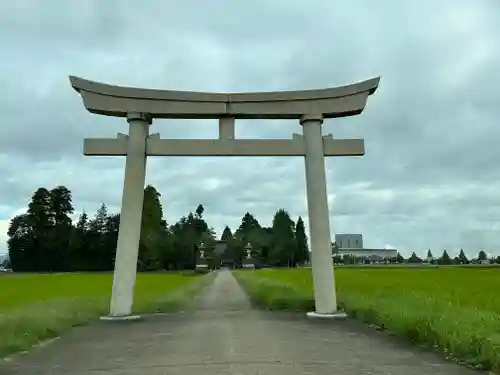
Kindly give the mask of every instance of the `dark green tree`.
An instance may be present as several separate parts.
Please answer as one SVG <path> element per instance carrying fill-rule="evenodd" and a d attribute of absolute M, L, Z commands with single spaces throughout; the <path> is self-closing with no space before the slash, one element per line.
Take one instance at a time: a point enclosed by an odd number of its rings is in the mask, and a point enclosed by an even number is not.
<path fill-rule="evenodd" d="M 194 269 L 196 266 L 196 262 L 199 255 L 199 246 L 205 233 L 209 231 L 208 225 L 204 219 L 198 215 L 194 215 L 191 211 L 186 217 L 183 217 L 171 227 L 173 253 L 176 260 L 176 268 Z"/>
<path fill-rule="evenodd" d="M 178 265 L 174 247 L 173 236 L 171 232 L 170 228 L 164 228 L 160 235 L 158 249 L 161 268 L 167 270 L 172 270 L 177 269 Z"/>
<path fill-rule="evenodd" d="M 31 228 L 32 240 L 30 244 L 27 256 L 28 262 L 28 267 L 29 271 L 49 272 L 53 271 L 52 268 L 54 254 L 52 252 L 54 245 L 51 241 L 54 240 L 53 231 L 55 220 L 53 216 L 51 193 L 45 188 L 39 188 L 33 195 L 31 201 L 28 206 L 27 217 L 28 224 Z"/>
<path fill-rule="evenodd" d="M 478 254 L 477 260 L 478 259 L 479 261 L 483 261 L 487 260 L 487 255 L 485 251 L 483 250 L 481 250 Z"/>
<path fill-rule="evenodd" d="M 415 252 L 413 252 L 411 256 L 410 257 L 409 259 L 408 257 L 408 263 L 422 263 L 422 259 L 417 256 Z"/>
<path fill-rule="evenodd" d="M 28 206 L 27 213 L 16 217 L 11 221 L 9 229 L 9 239 L 8 243 L 9 253 L 13 260 L 13 267 L 15 271 L 34 272 L 62 272 L 71 270 L 71 240 L 73 229 L 72 221 L 70 216 L 73 212 L 71 193 L 65 186 L 59 186 L 49 191 L 45 188 L 40 188 L 34 193 Z"/>
<path fill-rule="evenodd" d="M 89 221 L 89 231 L 94 233 L 101 234 L 105 234 L 106 232 L 106 223 L 108 215 L 108 213 L 107 206 L 103 203 L 102 203 L 96 212 L 93 219 Z"/>
<path fill-rule="evenodd" d="M 233 266 L 235 262 L 234 261 L 234 257 L 232 253 L 232 249 L 230 247 L 234 239 L 231 229 L 226 225 L 222 232 L 220 239 L 220 240 L 224 242 L 224 246 L 225 246 L 224 250 L 220 256 L 221 260 L 221 264 L 224 266 Z"/>
<path fill-rule="evenodd" d="M 444 250 L 442 256 L 439 258 L 438 263 L 442 265 L 449 265 L 453 263 L 452 260 L 449 255 L 447 251 L 448 250 Z"/>
<path fill-rule="evenodd" d="M 403 256 L 402 256 L 400 252 L 398 252 L 396 257 L 396 261 L 399 263 L 403 263 L 405 260 Z"/>
<path fill-rule="evenodd" d="M 253 215 L 248 212 L 246 212 L 241 221 L 240 225 L 234 234 L 233 239 L 228 242 L 227 249 L 227 254 L 236 267 L 241 267 L 246 257 L 246 246 L 250 243 L 252 247 L 252 256 L 259 259 L 262 258 L 262 248 L 263 244 L 261 240 L 262 228 L 257 219 Z"/>
<path fill-rule="evenodd" d="M 56 225 L 61 225 L 69 228 L 72 224 L 71 216 L 73 214 L 74 210 L 72 203 L 72 196 L 71 192 L 67 187 L 63 186 L 58 186 L 50 191 L 51 205 L 52 211 L 52 215 Z"/>
<path fill-rule="evenodd" d="M 162 256 L 160 252 L 160 240 L 162 239 L 163 225 L 163 213 L 162 206 L 160 202 L 160 194 L 152 185 L 147 185 L 144 191 L 144 196 L 141 225 L 141 232 L 139 248 L 139 257 L 138 261 L 140 270 L 156 270 L 162 267 L 161 260 Z"/>
<path fill-rule="evenodd" d="M 226 225 L 221 235 L 221 241 L 226 241 L 226 242 L 232 239 L 233 237 L 233 235 L 231 229 Z"/>
<path fill-rule="evenodd" d="M 296 263 L 302 265 L 308 261 L 309 261 L 310 256 L 308 248 L 308 241 L 303 220 L 299 215 L 295 228 L 295 236 L 297 245 L 296 246 L 296 257 L 295 259 Z"/>
<path fill-rule="evenodd" d="M 204 210 L 204 206 L 201 204 L 199 204 L 196 209 L 195 212 L 196 217 L 200 219 L 203 217 Z"/>
<path fill-rule="evenodd" d="M 248 243 L 250 239 L 251 233 L 257 230 L 261 229 L 261 226 L 256 218 L 248 212 L 243 216 L 241 223 L 239 227 L 234 234 L 235 237 L 239 239 L 243 242 Z"/>
<path fill-rule="evenodd" d="M 71 270 L 71 241 L 73 232 L 73 228 L 71 216 L 74 211 L 72 203 L 72 196 L 70 190 L 64 186 L 59 186 L 51 190 L 50 189 L 51 210 L 50 214 L 53 224 L 49 234 L 51 247 L 50 254 L 51 270 L 58 272 L 66 272 Z"/>
<path fill-rule="evenodd" d="M 33 239 L 32 228 L 29 223 L 27 214 L 21 214 L 12 218 L 9 224 L 7 235 L 8 235 L 8 241 L 7 241 L 10 264 L 13 271 L 18 272 L 28 272 L 36 270 L 36 266 L 31 258 L 36 255 L 33 251 L 33 245 L 32 241 Z"/>
<path fill-rule="evenodd" d="M 205 211 L 203 210 L 200 211 L 202 212 L 198 211 L 200 213 L 194 215 L 190 212 L 187 217 L 188 226 L 189 225 L 190 225 L 194 231 L 196 238 L 196 243 L 200 242 L 201 238 L 205 232 L 209 231 L 209 227 L 206 221 L 203 219 L 202 214 Z M 201 206 L 203 209 L 203 206 L 199 205 L 198 208 Z"/>
<path fill-rule="evenodd" d="M 295 224 L 291 219 L 289 213 L 283 209 L 279 209 L 274 216 L 272 226 L 272 249 L 269 258 L 271 264 L 277 266 L 295 267 L 297 263 L 296 257 L 297 253 L 297 241 L 295 235 Z"/>
<path fill-rule="evenodd" d="M 90 262 L 92 261 L 88 255 L 89 249 L 89 238 L 88 234 L 89 228 L 89 221 L 88 216 L 84 210 L 79 217 L 75 227 L 72 234 L 70 247 L 71 251 L 71 269 L 74 271 L 83 271 L 91 269 Z"/>
<path fill-rule="evenodd" d="M 434 257 L 430 249 L 429 249 L 427 253 L 427 255 L 425 261 L 427 261 L 431 264 L 435 264 L 437 261 Z"/>
<path fill-rule="evenodd" d="M 88 261 L 89 271 L 101 271 L 108 270 L 106 267 L 106 254 L 108 249 L 106 249 L 107 244 L 105 239 L 107 234 L 108 211 L 106 206 L 103 202 L 96 212 L 93 219 L 89 221 L 87 234 L 88 246 L 88 250 L 86 254 Z"/>
<path fill-rule="evenodd" d="M 461 249 L 458 258 L 459 264 L 469 264 L 469 261 L 466 255 L 465 254 L 463 249 Z"/>
<path fill-rule="evenodd" d="M 98 268 L 102 270 L 113 270 L 115 262 L 117 247 L 118 236 L 120 220 L 120 214 L 108 214 L 106 219 L 105 226 L 105 232 L 101 241 L 102 245 L 102 251 L 99 258 L 100 263 Z"/>

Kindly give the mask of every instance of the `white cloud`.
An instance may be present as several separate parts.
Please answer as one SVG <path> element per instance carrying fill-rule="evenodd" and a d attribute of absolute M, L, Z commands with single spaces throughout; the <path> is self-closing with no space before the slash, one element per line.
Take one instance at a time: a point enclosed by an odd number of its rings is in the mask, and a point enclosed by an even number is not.
<path fill-rule="evenodd" d="M 8 238 L 7 233 L 9 222 L 9 220 L 0 220 L 0 255 L 5 253 L 7 252 L 7 248 L 6 243 Z"/>

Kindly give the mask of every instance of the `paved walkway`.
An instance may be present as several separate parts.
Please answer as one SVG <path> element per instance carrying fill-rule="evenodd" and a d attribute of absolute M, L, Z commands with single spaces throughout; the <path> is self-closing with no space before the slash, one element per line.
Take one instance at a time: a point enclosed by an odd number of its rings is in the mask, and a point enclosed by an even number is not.
<path fill-rule="evenodd" d="M 243 374 L 302 375 L 308 374 L 329 375 L 390 375 L 472 375 L 477 373 L 447 362 L 433 354 L 425 352 L 367 328 L 354 321 L 327 321 L 309 320 L 303 314 L 273 313 L 253 310 L 247 298 L 229 271 L 220 271 L 215 280 L 201 299 L 198 308 L 192 312 L 149 317 L 139 322 L 99 322 L 88 327 L 76 328 L 51 344 L 37 348 L 8 362 L 0 363 L 0 375 L 50 375 L 71 374 L 112 375 L 158 375 L 162 374 L 205 375 Z"/>

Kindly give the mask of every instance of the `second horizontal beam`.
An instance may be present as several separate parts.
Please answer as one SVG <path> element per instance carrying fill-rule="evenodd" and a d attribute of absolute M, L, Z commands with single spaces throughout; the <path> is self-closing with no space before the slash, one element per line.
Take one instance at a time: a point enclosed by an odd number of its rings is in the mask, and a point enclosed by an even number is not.
<path fill-rule="evenodd" d="M 148 138 L 146 150 L 148 156 L 264 156 L 305 156 L 305 146 L 302 135 L 294 139 L 288 140 L 277 139 L 257 140 L 211 139 L 207 140 L 193 139 L 162 139 Z M 128 139 L 84 139 L 84 154 L 91 156 L 126 156 Z M 324 156 L 359 156 L 364 155 L 364 139 L 335 139 L 323 138 Z"/>

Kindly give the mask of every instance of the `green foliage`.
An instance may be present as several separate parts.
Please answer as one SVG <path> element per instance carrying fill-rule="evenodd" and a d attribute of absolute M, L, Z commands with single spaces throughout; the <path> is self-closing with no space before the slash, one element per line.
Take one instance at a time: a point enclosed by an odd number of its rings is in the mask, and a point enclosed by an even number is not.
<path fill-rule="evenodd" d="M 444 249 L 442 256 L 439 258 L 438 263 L 442 265 L 449 265 L 453 263 L 447 251 L 445 250 Z"/>
<path fill-rule="evenodd" d="M 481 261 L 487 260 L 487 255 L 485 251 L 481 250 L 478 254 L 477 260 Z"/>
<path fill-rule="evenodd" d="M 207 223 L 205 221 L 200 214 L 193 215 L 193 213 L 189 213 L 187 217 L 183 217 L 175 224 L 170 229 L 173 237 L 172 242 L 170 262 L 168 263 L 167 267 L 171 269 L 195 269 L 197 261 L 199 257 L 199 247 L 203 240 L 207 240 L 207 233 L 211 233 Z"/>
<path fill-rule="evenodd" d="M 248 212 L 243 216 L 241 223 L 239 227 L 235 233 L 235 237 L 239 238 L 244 242 L 248 242 L 250 234 L 254 231 L 261 229 L 260 225 L 256 218 Z"/>
<path fill-rule="evenodd" d="M 204 208 L 202 204 L 199 204 L 196 209 L 195 212 L 196 217 L 201 219 L 203 215 L 204 211 Z"/>
<path fill-rule="evenodd" d="M 110 217 L 106 206 L 103 202 L 92 219 L 78 230 L 78 224 L 75 234 L 81 242 L 74 241 L 73 246 L 79 246 L 81 252 L 78 257 L 78 267 L 71 267 L 75 271 L 81 270 L 88 271 L 104 271 L 113 269 L 119 224 L 119 215 L 111 215 Z M 79 225 L 81 220 L 85 220 L 80 216 Z"/>
<path fill-rule="evenodd" d="M 117 244 L 120 219 L 120 215 L 110 213 L 103 202 L 91 220 L 85 211 L 80 216 L 77 222 L 74 226 L 70 216 L 74 211 L 72 204 L 71 192 L 65 186 L 59 186 L 51 190 L 40 188 L 33 194 L 27 213 L 18 215 L 11 220 L 8 231 L 8 247 L 10 263 L 15 272 L 58 272 L 81 271 L 108 271 L 113 269 Z M 169 227 L 163 218 L 163 212 L 160 200 L 160 193 L 152 186 L 148 185 L 144 191 L 144 197 L 138 263 L 138 269 L 144 271 L 186 269 L 194 269 L 199 245 L 203 239 L 212 249 L 215 234 L 208 226 L 202 216 L 204 210 L 202 205 L 198 206 L 195 214 L 190 213 L 172 226 Z M 217 262 L 216 257 L 212 257 L 212 263 Z"/>
<path fill-rule="evenodd" d="M 274 216 L 272 226 L 272 248 L 269 257 L 269 264 L 276 266 L 284 266 L 295 267 L 297 262 L 296 260 L 297 250 L 297 241 L 295 237 L 295 225 L 287 211 L 283 209 L 279 209 Z"/>
<path fill-rule="evenodd" d="M 162 268 L 162 252 L 161 242 L 165 240 L 163 235 L 164 230 L 163 225 L 163 213 L 162 206 L 160 202 L 160 194 L 153 186 L 149 185 L 144 189 L 144 195 L 142 215 L 141 226 L 141 234 L 139 248 L 139 258 L 138 260 L 140 265 L 139 269 L 144 270 L 158 270 Z"/>
<path fill-rule="evenodd" d="M 461 249 L 458 258 L 459 264 L 468 264 L 470 263 L 466 255 L 465 254 L 463 249 Z"/>
<path fill-rule="evenodd" d="M 410 257 L 409 259 L 408 257 L 408 263 L 422 263 L 422 259 L 417 256 L 415 252 L 413 252 L 411 256 Z"/>
<path fill-rule="evenodd" d="M 234 238 L 230 228 L 226 225 L 222 233 L 221 237 L 221 241 L 229 241 Z"/>
<path fill-rule="evenodd" d="M 280 209 L 275 214 L 272 227 L 263 227 L 251 213 L 247 212 L 242 218 L 241 223 L 233 235 L 230 228 L 226 226 L 220 239 L 226 243 L 226 249 L 222 256 L 222 263 L 228 265 L 236 267 L 241 267 L 246 260 L 246 249 L 249 243 L 251 247 L 251 261 L 259 268 L 264 266 L 293 267 L 304 263 L 309 260 L 308 242 L 303 220 L 299 217 L 296 225 L 291 219 L 287 211 Z"/>
<path fill-rule="evenodd" d="M 194 269 L 200 261 L 211 269 L 220 267 L 221 263 L 234 267 L 240 267 L 246 262 L 251 262 L 259 267 L 268 266 L 297 267 L 309 260 L 308 242 L 303 220 L 299 217 L 296 225 L 284 209 L 278 210 L 274 216 L 272 227 L 263 227 L 251 213 L 245 213 L 234 235 L 229 227 L 224 228 L 221 238 L 225 245 L 224 253 L 214 250 L 221 247 L 216 243 L 215 232 L 203 218 L 205 208 L 200 204 L 191 212 L 172 225 L 168 225 L 164 219 L 160 193 L 153 186 L 147 185 L 144 192 L 138 260 L 137 267 L 139 271 Z M 114 267 L 121 215 L 109 212 L 104 202 L 90 219 L 84 210 L 76 223 L 72 223 L 71 216 L 74 212 L 71 193 L 65 186 L 58 186 L 51 190 L 40 188 L 33 194 L 26 213 L 18 215 L 11 220 L 8 232 L 9 259 L 14 272 L 60 272 L 83 271 L 111 271 Z M 205 258 L 200 260 L 200 247 L 203 243 Z M 247 259 L 247 245 L 251 246 L 250 259 Z"/>
<path fill-rule="evenodd" d="M 429 268 L 415 267 L 399 268 L 336 268 L 336 282 L 339 307 L 345 310 L 351 316 L 406 338 L 412 342 L 438 348 L 450 357 L 474 367 L 496 371 L 500 370 L 500 340 L 497 334 L 500 330 L 500 300 L 496 291 L 500 288 L 500 280 L 497 269 L 454 267 Z M 314 305 L 311 269 L 273 270 L 269 269 L 250 272 L 234 272 L 237 279 L 248 292 L 255 303 L 268 309 L 280 309 L 310 311 Z"/>
<path fill-rule="evenodd" d="M 295 236 L 297 244 L 296 245 L 296 251 L 295 260 L 296 264 L 303 264 L 309 260 L 310 256 L 308 248 L 308 241 L 303 220 L 299 215 L 295 228 Z"/>
<path fill-rule="evenodd" d="M 314 301 L 308 293 L 305 293 L 290 283 L 285 283 L 269 278 L 259 277 L 259 274 L 255 275 L 252 271 L 245 271 L 241 270 L 233 273 L 238 281 L 244 288 L 250 297 L 253 304 L 261 308 L 272 311 L 276 310 L 297 311 L 312 311 L 314 308 Z"/>
<path fill-rule="evenodd" d="M 9 257 L 12 268 L 19 271 L 47 271 L 60 272 L 69 268 L 70 258 L 69 250 L 73 228 L 70 216 L 73 212 L 70 190 L 61 185 L 49 191 L 44 188 L 39 188 L 33 195 L 28 207 L 28 211 L 24 214 L 17 216 L 11 220 L 8 231 L 9 241 L 8 239 Z"/>

